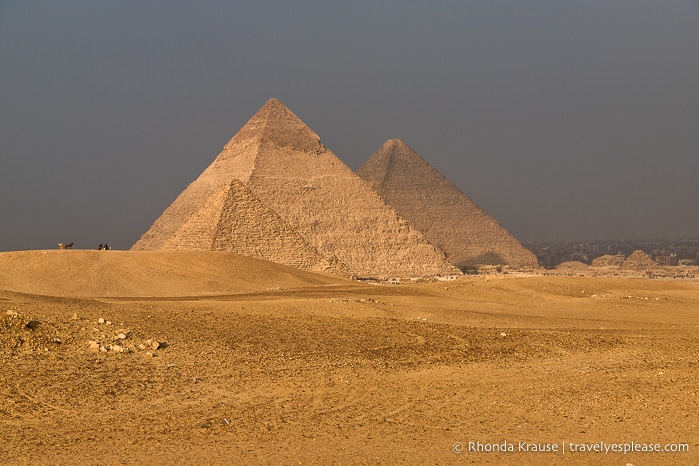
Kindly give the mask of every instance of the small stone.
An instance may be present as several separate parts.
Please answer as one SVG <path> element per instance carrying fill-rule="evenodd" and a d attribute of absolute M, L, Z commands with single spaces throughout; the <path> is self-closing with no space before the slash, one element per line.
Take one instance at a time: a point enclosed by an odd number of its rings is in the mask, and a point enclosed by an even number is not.
<path fill-rule="evenodd" d="M 501 332 L 500 335 L 500 337 L 506 337 L 507 335 L 507 333 L 503 332 Z"/>
<path fill-rule="evenodd" d="M 17 312 L 11 310 L 7 310 L 6 313 L 6 315 L 11 316 L 16 316 L 18 315 Z"/>
<path fill-rule="evenodd" d="M 24 326 L 27 328 L 31 330 L 35 330 L 40 325 L 40 321 L 36 320 L 31 320 Z"/>
<path fill-rule="evenodd" d="M 145 350 L 146 346 L 143 344 L 139 344 L 138 346 L 139 350 Z"/>
<path fill-rule="evenodd" d="M 104 324 L 105 322 L 106 321 L 102 318 L 99 318 L 98 320 L 98 324 Z"/>
<path fill-rule="evenodd" d="M 111 349 L 112 351 L 120 353 L 124 351 L 124 349 L 122 346 L 118 345 L 112 345 Z"/>
<path fill-rule="evenodd" d="M 145 345 L 150 346 L 152 344 L 152 340 L 150 339 L 148 339 L 144 341 Z"/>
<path fill-rule="evenodd" d="M 125 340 L 127 337 L 127 335 L 123 333 L 119 333 L 117 336 L 117 339 L 121 340 Z"/>
<path fill-rule="evenodd" d="M 78 316 L 77 313 L 74 313 L 72 317 L 72 320 L 78 320 Z"/>
<path fill-rule="evenodd" d="M 96 341 L 92 340 L 88 341 L 89 348 L 92 350 L 99 350 L 99 345 Z"/>
<path fill-rule="evenodd" d="M 162 343 L 157 341 L 153 341 L 151 345 L 151 347 L 153 350 L 157 350 L 161 348 L 162 347 Z"/>
<path fill-rule="evenodd" d="M 100 352 L 106 353 L 109 350 L 104 346 L 100 346 L 100 349 L 99 347 Z"/>
<path fill-rule="evenodd" d="M 106 321 L 105 324 L 108 325 L 112 325 L 112 322 L 110 321 Z"/>

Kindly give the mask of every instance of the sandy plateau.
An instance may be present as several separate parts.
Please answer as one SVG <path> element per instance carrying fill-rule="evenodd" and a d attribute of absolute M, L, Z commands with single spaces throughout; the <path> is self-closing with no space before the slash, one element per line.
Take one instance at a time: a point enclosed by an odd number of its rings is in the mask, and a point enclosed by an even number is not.
<path fill-rule="evenodd" d="M 291 268 L 231 254 L 208 252 L 63 251 L 0 252 L 0 464 L 351 464 L 699 464 L 699 281 L 639 278 L 491 275 L 398 284 L 374 284 Z M 601 444 L 688 444 L 689 452 L 601 453 L 568 451 L 569 444 Z M 519 452 L 519 442 L 558 445 L 559 452 Z M 491 445 L 513 444 L 514 452 L 469 451 L 469 442 Z M 465 451 L 453 452 L 460 442 Z"/>

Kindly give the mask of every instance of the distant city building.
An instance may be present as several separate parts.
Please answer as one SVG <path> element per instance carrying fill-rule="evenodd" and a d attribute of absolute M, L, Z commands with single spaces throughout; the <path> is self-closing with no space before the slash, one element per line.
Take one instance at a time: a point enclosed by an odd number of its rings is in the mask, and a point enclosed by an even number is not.
<path fill-rule="evenodd" d="M 655 260 L 657 261 L 658 265 L 663 266 L 677 266 L 678 264 L 677 254 L 670 254 L 668 255 L 657 256 Z"/>

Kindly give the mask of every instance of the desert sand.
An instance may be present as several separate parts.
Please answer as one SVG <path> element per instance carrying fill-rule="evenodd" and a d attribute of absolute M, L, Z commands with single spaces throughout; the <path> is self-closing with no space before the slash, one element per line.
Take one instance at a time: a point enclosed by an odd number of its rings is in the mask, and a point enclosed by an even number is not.
<path fill-rule="evenodd" d="M 388 284 L 357 281 L 296 269 L 225 252 L 62 251 L 0 252 L 0 464 L 386 464 L 699 464 L 698 344 L 699 330 L 699 282 L 683 280 L 500 274 Z M 686 452 L 570 452 L 571 444 L 602 444 L 688 444 Z M 520 451 L 522 441 L 540 445 L 559 450 L 546 452 Z M 514 452 L 469 451 L 469 443 L 485 449 L 511 445 Z"/>

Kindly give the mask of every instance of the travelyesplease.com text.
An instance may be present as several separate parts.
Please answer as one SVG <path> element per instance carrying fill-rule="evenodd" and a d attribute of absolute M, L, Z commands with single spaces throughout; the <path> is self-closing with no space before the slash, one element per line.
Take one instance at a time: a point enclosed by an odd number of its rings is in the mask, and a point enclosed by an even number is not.
<path fill-rule="evenodd" d="M 456 442 L 453 446 L 453 451 L 458 454 L 467 453 L 494 453 L 499 452 L 508 453 L 521 452 L 565 454 L 592 453 L 615 454 L 644 453 L 684 453 L 689 452 L 689 443 L 669 443 L 665 444 L 636 442 L 606 442 L 602 441 L 593 443 L 575 442 L 531 442 L 523 441 L 511 442 L 506 440 L 501 442 L 484 442 L 478 441 Z"/>

